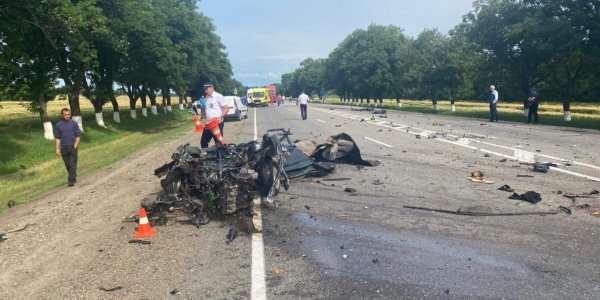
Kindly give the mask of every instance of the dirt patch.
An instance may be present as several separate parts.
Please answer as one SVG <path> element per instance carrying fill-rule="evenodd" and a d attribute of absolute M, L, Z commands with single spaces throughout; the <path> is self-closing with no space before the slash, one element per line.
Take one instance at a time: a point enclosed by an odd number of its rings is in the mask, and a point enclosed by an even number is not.
<path fill-rule="evenodd" d="M 141 200 L 160 191 L 159 179 L 153 174 L 154 169 L 169 161 L 173 148 L 184 142 L 199 144 L 199 136 L 191 133 L 181 138 L 155 143 L 112 165 L 95 173 L 81 178 L 75 187 L 62 187 L 39 198 L 5 211 L 0 216 L 0 232 L 7 232 L 27 226 L 25 230 L 6 234 L 4 241 L 0 243 L 0 299 L 67 298 L 162 298 L 171 297 L 169 292 L 188 281 L 196 270 L 188 264 L 198 249 L 206 250 L 207 245 L 198 242 L 199 237 L 206 239 L 224 240 L 224 232 L 222 237 L 214 235 L 221 232 L 216 223 L 199 230 L 189 225 L 158 226 L 159 234 L 152 238 L 152 244 L 128 243 L 138 223 L 127 221 L 138 214 Z M 227 123 L 229 137 L 237 137 L 242 125 Z M 247 250 L 244 237 L 237 237 L 235 251 Z M 205 266 L 210 269 L 219 269 L 206 260 Z M 222 242 L 210 247 L 231 247 Z M 213 235 L 207 233 L 211 230 L 216 231 Z"/>

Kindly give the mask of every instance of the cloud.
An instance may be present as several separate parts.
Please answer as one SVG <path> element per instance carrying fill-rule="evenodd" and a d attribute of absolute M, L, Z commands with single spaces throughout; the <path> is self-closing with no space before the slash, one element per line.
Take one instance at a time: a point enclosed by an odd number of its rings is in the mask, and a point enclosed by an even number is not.
<path fill-rule="evenodd" d="M 277 55 L 269 55 L 257 56 L 256 59 L 261 60 L 275 60 L 294 61 L 301 61 L 305 59 L 306 58 L 306 54 L 279 54 Z"/>
<path fill-rule="evenodd" d="M 282 74 L 277 74 L 273 72 L 267 72 L 263 73 L 238 73 L 237 72 L 236 77 L 243 78 L 251 78 L 270 79 L 280 79 L 281 75 Z"/>

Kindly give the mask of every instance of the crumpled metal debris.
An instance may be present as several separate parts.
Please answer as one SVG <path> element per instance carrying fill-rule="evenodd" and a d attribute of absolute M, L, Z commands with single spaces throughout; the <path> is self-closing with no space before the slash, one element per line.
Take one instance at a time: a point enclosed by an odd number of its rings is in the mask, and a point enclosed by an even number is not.
<path fill-rule="evenodd" d="M 189 222 L 198 226 L 208 223 L 209 217 L 214 214 L 221 215 L 230 214 L 242 209 L 250 207 L 255 197 L 272 197 L 278 194 L 281 184 L 287 190 L 289 186 L 289 180 L 283 167 L 286 160 L 286 148 L 282 146 L 282 142 L 287 139 L 290 144 L 288 136 L 291 132 L 283 129 L 272 129 L 265 134 L 261 143 L 255 141 L 239 144 L 218 145 L 203 150 L 188 144 L 179 146 L 172 155 L 172 161 L 155 170 L 155 176 L 164 177 L 161 181 L 163 191 L 154 199 L 147 199 L 141 204 L 148 212 L 152 219 L 159 218 L 164 214 L 171 211 L 180 211 L 192 216 Z"/>
<path fill-rule="evenodd" d="M 331 173 L 339 161 L 364 166 L 376 166 L 380 162 L 363 160 L 358 147 L 349 135 L 343 133 L 329 137 L 325 143 L 315 147 L 315 143 L 302 143 L 298 148 L 290 139 L 290 131 L 282 129 L 271 129 L 264 135 L 261 144 L 255 141 L 235 145 L 231 144 L 202 149 L 187 144 L 179 146 L 172 155 L 172 161 L 155 170 L 155 175 L 161 179 L 162 190 L 155 199 L 146 199 L 141 205 L 148 211 L 151 221 L 161 221 L 165 223 L 167 213 L 181 212 L 191 217 L 187 220 L 178 222 L 192 224 L 198 226 L 208 223 L 211 215 L 226 215 L 250 207 L 255 197 L 271 198 L 277 195 L 282 184 L 287 191 L 291 179 L 312 176 L 323 176 Z M 305 153 L 312 144 L 313 150 L 310 156 Z"/>

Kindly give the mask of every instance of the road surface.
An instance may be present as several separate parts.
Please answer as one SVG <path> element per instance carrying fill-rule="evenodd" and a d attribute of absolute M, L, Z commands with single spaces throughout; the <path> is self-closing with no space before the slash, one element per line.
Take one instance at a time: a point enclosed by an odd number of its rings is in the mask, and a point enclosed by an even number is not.
<path fill-rule="evenodd" d="M 278 195 L 277 206 L 263 204 L 261 240 L 251 229 L 251 220 L 242 214 L 217 220 L 199 228 L 174 222 L 159 227 L 150 245 L 128 243 L 136 224 L 131 221 L 143 199 L 155 196 L 161 187 L 152 170 L 167 162 L 176 146 L 186 142 L 199 144 L 199 136 L 191 133 L 179 139 L 158 142 L 105 169 L 81 179 L 76 187 L 60 189 L 0 214 L 0 233 L 26 227 L 23 231 L 7 234 L 8 239 L 0 244 L 0 299 L 162 299 L 173 297 L 184 299 L 333 299 L 497 299 L 600 299 L 600 219 L 590 215 L 600 197 L 568 199 L 564 193 L 581 194 L 600 189 L 600 156 L 597 152 L 599 131 L 479 120 L 391 111 L 385 117 L 340 106 L 309 105 L 308 120 L 302 122 L 298 106 L 289 103 L 279 107 L 251 109 L 247 120 L 225 123 L 225 142 L 247 142 L 257 136 L 272 128 L 292 128 L 293 139 L 309 139 L 321 143 L 330 135 L 345 132 L 355 139 L 365 159 L 381 160 L 381 166 L 367 167 L 340 164 L 333 175 L 293 182 L 289 190 Z M 559 206 L 571 207 L 573 214 L 474 217 L 408 209 L 402 206 L 416 206 L 466 212 L 516 212 L 557 211 Z M 518 193 L 538 191 L 543 200 L 536 204 L 507 199 L 512 194 L 497 189 L 507 183 Z M 547 173 L 534 173 L 531 166 L 519 163 L 514 157 L 558 163 Z M 469 175 L 479 169 L 492 184 L 470 182 Z M 242 232 L 232 244 L 225 244 L 225 235 L 233 226 Z M 348 187 L 358 191 L 351 195 L 343 190 Z M 589 203 L 592 208 L 574 208 Z"/>

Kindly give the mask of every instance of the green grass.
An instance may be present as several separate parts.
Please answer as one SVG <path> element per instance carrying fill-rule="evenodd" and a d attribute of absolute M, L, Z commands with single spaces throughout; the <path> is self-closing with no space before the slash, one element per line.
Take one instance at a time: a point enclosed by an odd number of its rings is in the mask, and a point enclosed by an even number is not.
<path fill-rule="evenodd" d="M 0 119 L 0 139 L 4 145 L 0 150 L 0 211 L 5 209 L 9 200 L 13 200 L 18 203 L 23 203 L 31 199 L 66 183 L 66 172 L 62 159 L 54 153 L 55 145 L 54 140 L 45 140 L 42 135 L 43 131 L 39 118 L 34 116 L 21 114 L 20 118 L 13 116 Z M 174 107 L 172 114 L 166 115 L 160 114 L 156 116 L 149 114 L 147 118 L 138 113 L 138 121 L 130 119 L 128 110 L 121 111 L 121 124 L 112 122 L 112 112 L 104 112 L 104 119 L 108 129 L 101 128 L 95 122 L 94 114 L 88 111 L 83 113 L 84 128 L 79 149 L 78 176 L 83 176 L 113 163 L 143 147 L 154 142 L 172 138 L 183 134 L 192 127 L 191 116 L 187 111 L 180 111 Z M 52 120 L 54 124 L 58 119 Z"/>
<path fill-rule="evenodd" d="M 456 111 L 452 113 L 449 101 L 438 101 L 440 111 L 434 111 L 431 100 L 416 101 L 418 100 L 401 100 L 402 107 L 398 107 L 395 101 L 389 100 L 384 100 L 383 104 L 383 108 L 390 110 L 406 111 L 429 114 L 433 114 L 489 120 L 489 108 L 488 103 L 468 101 L 455 101 Z M 572 121 L 568 122 L 563 120 L 562 109 L 562 103 L 548 103 L 546 102 L 541 104 L 538 112 L 539 116 L 539 124 L 542 124 L 567 127 L 586 128 L 600 130 L 600 105 L 596 104 L 571 103 L 571 113 Z M 522 103 L 499 103 L 498 108 L 499 121 L 504 122 L 509 121 L 523 123 L 527 121 L 527 117 L 523 115 L 522 107 Z M 351 105 L 337 100 L 328 100 L 326 104 L 343 105 Z M 366 101 L 361 105 L 366 107 Z"/>

